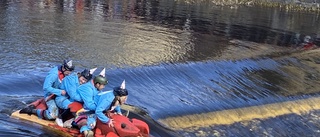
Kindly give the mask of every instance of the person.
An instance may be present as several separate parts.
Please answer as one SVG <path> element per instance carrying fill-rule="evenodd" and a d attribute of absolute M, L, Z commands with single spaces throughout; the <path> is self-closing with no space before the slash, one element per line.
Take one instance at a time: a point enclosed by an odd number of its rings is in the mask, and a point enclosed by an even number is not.
<path fill-rule="evenodd" d="M 94 129 L 96 125 L 97 119 L 101 121 L 104 124 L 108 125 L 108 127 L 113 127 L 113 119 L 107 117 L 114 113 L 115 114 L 122 115 L 121 109 L 120 105 L 124 104 L 126 102 L 127 98 L 128 92 L 125 88 L 125 81 L 123 81 L 120 87 L 117 87 L 112 90 L 98 93 L 94 98 L 94 103 L 96 106 L 95 110 L 93 112 L 92 110 L 86 113 L 81 114 L 75 119 L 75 123 L 80 127 L 80 131 L 84 133 L 85 136 L 93 134 L 92 128 L 93 129 Z M 106 111 L 108 115 L 104 115 Z"/>
<path fill-rule="evenodd" d="M 70 112 L 70 108 L 74 106 L 70 105 L 75 101 L 77 101 L 81 100 L 79 94 L 77 94 L 76 89 L 81 85 L 91 80 L 92 76 L 92 75 L 97 68 L 95 68 L 88 70 L 89 69 L 85 69 L 80 73 L 75 73 L 66 77 L 62 80 L 61 89 L 65 90 L 66 92 L 66 94 L 64 95 L 60 95 L 55 98 L 56 103 L 58 107 L 62 110 L 64 110 L 60 114 L 58 118 L 56 118 L 56 122 L 59 126 L 63 127 L 63 122 L 62 118 L 64 114 L 65 115 L 70 114 L 67 112 Z"/>
<path fill-rule="evenodd" d="M 59 108 L 64 109 L 68 109 L 70 104 L 75 101 L 81 102 L 81 98 L 77 91 L 76 91 L 79 86 L 86 83 L 91 80 L 92 76 L 92 75 L 97 68 L 95 68 L 88 70 L 89 69 L 85 69 L 80 73 L 68 76 L 63 80 L 61 85 L 61 89 L 63 89 L 67 92 L 65 93 L 67 94 L 58 96 L 55 98 L 57 104 Z"/>
<path fill-rule="evenodd" d="M 80 102 L 83 102 L 83 108 L 86 110 L 95 110 L 96 106 L 96 105 L 94 102 L 94 96 L 98 94 L 102 89 L 104 89 L 106 84 L 108 84 L 108 81 L 105 75 L 105 67 L 99 74 L 99 75 L 94 78 L 94 79 L 87 83 L 80 86 L 79 87 L 77 90 L 77 91 L 81 98 Z"/>
<path fill-rule="evenodd" d="M 121 108 L 120 106 L 124 104 L 125 103 L 127 99 L 128 93 L 127 89 L 125 87 L 125 81 L 123 81 L 120 87 L 118 87 L 114 88 L 113 93 L 112 91 L 108 91 L 100 93 L 98 95 L 95 100 L 96 100 L 97 107 L 95 111 L 95 113 L 97 117 L 102 123 L 106 124 L 110 127 L 113 127 L 113 123 L 112 119 L 108 118 L 104 113 L 106 110 L 108 114 L 109 113 L 115 113 L 121 115 L 122 115 Z"/>
<path fill-rule="evenodd" d="M 303 43 L 301 43 L 298 47 L 298 49 L 302 50 L 306 50 L 313 49 L 317 48 L 317 45 L 314 44 L 312 39 L 310 35 L 309 37 L 308 35 L 304 37 Z"/>
<path fill-rule="evenodd" d="M 47 108 L 46 110 L 40 109 L 35 109 L 35 105 L 30 105 L 20 110 L 19 113 L 30 114 L 28 115 L 34 114 L 38 116 L 39 118 L 47 120 L 54 120 L 58 115 L 58 109 L 56 104 L 54 98 L 57 95 L 65 95 L 66 91 L 60 88 L 61 83 L 64 78 L 65 77 L 71 74 L 75 67 L 72 62 L 72 60 L 64 60 L 63 64 L 55 67 L 51 69 L 45 79 L 43 84 L 44 96 L 44 100 L 46 104 Z"/>
<path fill-rule="evenodd" d="M 97 77 L 96 75 L 95 78 L 89 82 L 86 83 L 82 85 L 81 84 L 77 90 L 77 91 L 81 98 L 81 102 L 83 102 L 83 109 L 87 111 L 92 112 L 95 110 L 96 106 L 95 102 L 94 101 L 94 97 L 103 89 L 104 89 L 106 84 L 108 84 L 108 81 L 105 75 L 105 67 L 100 73 Z M 88 115 L 85 115 L 77 116 L 78 121 L 75 120 L 75 122 L 78 126 L 80 128 L 80 132 L 84 134 L 86 136 L 93 136 L 93 132 L 89 129 L 91 129 L 90 127 L 94 127 L 93 125 L 89 127 L 88 126 L 84 126 L 87 124 L 85 123 L 92 123 L 93 120 L 91 118 L 95 116 L 93 115 L 89 115 L 93 113 L 88 113 Z M 89 119 L 87 118 L 90 117 Z M 81 119 L 83 120 L 78 120 Z"/>

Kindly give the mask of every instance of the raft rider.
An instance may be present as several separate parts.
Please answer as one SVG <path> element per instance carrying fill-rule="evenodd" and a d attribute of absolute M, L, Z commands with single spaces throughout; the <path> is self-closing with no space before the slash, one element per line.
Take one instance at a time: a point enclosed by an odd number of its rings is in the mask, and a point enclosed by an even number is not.
<path fill-rule="evenodd" d="M 71 74 L 75 67 L 72 62 L 72 60 L 64 60 L 63 64 L 55 67 L 50 70 L 48 75 L 46 77 L 43 85 L 44 95 L 44 100 L 47 106 L 47 110 L 38 109 L 33 105 L 29 105 L 29 106 L 19 111 L 19 113 L 30 114 L 28 115 L 35 114 L 39 117 L 39 118 L 47 120 L 53 120 L 57 118 L 58 116 L 58 108 L 56 104 L 54 99 L 56 95 L 60 96 L 61 95 L 65 95 L 67 91 L 60 89 L 61 83 L 64 78 L 65 77 Z"/>
<path fill-rule="evenodd" d="M 59 115 L 59 117 L 55 120 L 57 124 L 61 127 L 63 127 L 63 122 L 62 118 L 64 118 L 71 114 L 70 112 L 74 112 L 79 111 L 76 109 L 81 109 L 82 105 L 81 104 L 76 102 L 77 101 L 81 101 L 81 97 L 80 96 L 76 91 L 79 86 L 86 83 L 91 80 L 92 76 L 92 75 L 97 68 L 95 68 L 88 70 L 89 69 L 85 69 L 80 73 L 75 73 L 64 78 L 61 85 L 61 89 L 65 90 L 67 93 L 64 95 L 57 96 L 55 99 L 57 105 L 62 111 Z"/>

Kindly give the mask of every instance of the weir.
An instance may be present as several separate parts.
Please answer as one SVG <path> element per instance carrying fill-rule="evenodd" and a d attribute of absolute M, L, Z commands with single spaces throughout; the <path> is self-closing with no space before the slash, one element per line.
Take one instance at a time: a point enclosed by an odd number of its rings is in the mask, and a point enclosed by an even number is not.
<path fill-rule="evenodd" d="M 165 125 L 174 130 L 179 130 L 192 127 L 206 127 L 216 125 L 225 125 L 232 124 L 238 122 L 245 121 L 249 121 L 255 119 L 265 119 L 279 116 L 289 114 L 297 114 L 299 115 L 307 113 L 312 110 L 320 110 L 320 97 L 313 97 L 311 98 L 298 100 L 282 102 L 262 105 L 231 109 L 205 113 L 188 115 L 176 117 L 170 117 L 163 119 L 157 120 L 161 123 Z"/>

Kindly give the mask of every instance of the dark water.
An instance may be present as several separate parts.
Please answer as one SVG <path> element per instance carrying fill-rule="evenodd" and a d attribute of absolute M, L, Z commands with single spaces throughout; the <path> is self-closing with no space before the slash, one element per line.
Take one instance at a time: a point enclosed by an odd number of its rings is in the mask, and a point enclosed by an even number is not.
<path fill-rule="evenodd" d="M 320 128 L 319 124 L 320 118 L 318 109 L 292 108 L 292 114 L 280 111 L 282 106 L 276 104 L 288 101 L 301 100 L 307 100 L 311 97 L 318 97 L 319 69 L 303 64 L 299 59 L 278 53 L 289 52 L 306 35 L 312 36 L 317 44 L 320 32 L 319 14 L 315 13 L 282 11 L 278 9 L 258 7 L 222 7 L 213 5 L 209 3 L 199 3 L 189 4 L 182 1 L 166 0 L 151 1 L 135 0 L 20 0 L 2 0 L 0 4 L 0 77 L 0 136 L 57 136 L 39 125 L 10 118 L 10 114 L 24 105 L 42 96 L 42 83 L 46 74 L 53 66 L 61 63 L 63 59 L 73 59 L 78 71 L 87 68 L 99 67 L 98 72 L 106 66 L 109 83 L 106 89 L 117 86 L 125 79 L 130 95 L 127 103 L 141 108 L 147 112 L 150 117 L 164 126 L 175 130 L 178 136 L 289 136 L 318 136 Z M 264 110 L 266 114 L 274 112 L 275 116 L 267 116 L 258 118 L 248 116 L 244 113 L 235 114 L 244 117 L 250 117 L 245 121 L 237 121 L 227 124 L 212 124 L 214 120 L 197 116 L 201 114 L 211 114 L 216 111 L 220 115 L 229 115 L 222 110 L 234 109 L 243 111 L 245 107 L 270 104 L 274 102 L 279 109 L 275 110 Z M 307 110 L 306 114 L 297 114 L 293 110 Z M 167 118 L 173 118 L 169 121 L 177 124 L 166 123 Z M 300 72 L 307 75 L 301 79 Z M 223 122 L 229 118 L 219 118 Z M 248 109 L 253 112 L 258 109 Z M 198 120 L 202 124 L 195 124 Z"/>

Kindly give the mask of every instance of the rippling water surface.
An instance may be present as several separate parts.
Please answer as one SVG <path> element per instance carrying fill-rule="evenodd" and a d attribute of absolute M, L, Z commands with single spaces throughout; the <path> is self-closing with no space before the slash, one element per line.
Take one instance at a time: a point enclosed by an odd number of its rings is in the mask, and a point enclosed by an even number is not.
<path fill-rule="evenodd" d="M 306 34 L 312 36 L 317 45 L 320 38 L 319 14 L 307 12 L 298 13 L 271 8 L 238 6 L 227 7 L 217 6 L 204 2 L 190 4 L 182 1 L 166 0 L 103 0 L 23 0 L 19 1 L 3 0 L 0 4 L 0 77 L 0 136 L 58 136 L 38 125 L 9 118 L 11 113 L 43 95 L 42 86 L 43 80 L 50 68 L 61 63 L 63 59 L 73 59 L 77 72 L 87 68 L 97 67 L 101 70 L 107 68 L 107 76 L 110 82 L 105 89 L 109 89 L 119 85 L 125 78 L 130 95 L 127 103 L 141 108 L 148 113 L 150 117 L 163 126 L 173 130 L 180 136 L 200 137 L 219 136 L 319 136 L 319 114 L 318 98 L 320 74 L 320 63 L 319 50 L 303 52 L 294 50 L 296 46 Z"/>

